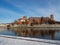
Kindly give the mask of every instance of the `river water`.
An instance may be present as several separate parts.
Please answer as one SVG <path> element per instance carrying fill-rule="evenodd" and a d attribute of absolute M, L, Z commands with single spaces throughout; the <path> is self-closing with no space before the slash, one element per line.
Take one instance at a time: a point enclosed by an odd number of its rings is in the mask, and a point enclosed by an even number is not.
<path fill-rule="evenodd" d="M 37 29 L 33 28 L 22 28 L 20 29 L 0 29 L 0 35 L 4 35 L 17 36 L 27 37 L 36 38 L 43 39 L 56 40 L 60 40 L 60 29 L 58 30 L 59 29 L 54 30 L 56 29 L 41 29 L 35 28 Z"/>

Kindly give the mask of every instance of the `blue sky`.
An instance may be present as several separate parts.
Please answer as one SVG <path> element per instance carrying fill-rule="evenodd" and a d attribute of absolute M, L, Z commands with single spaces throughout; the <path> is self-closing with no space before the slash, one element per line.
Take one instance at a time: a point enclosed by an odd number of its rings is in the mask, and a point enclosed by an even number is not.
<path fill-rule="evenodd" d="M 35 18 L 35 16 L 39 17 L 44 16 L 44 17 L 48 16 L 49 18 L 50 14 L 54 14 L 55 18 L 55 20 L 56 20 L 60 21 L 60 0 L 0 0 L 0 23 L 4 23 L 13 22 L 14 20 L 18 20 L 17 19 L 22 17 L 25 16 L 29 17 L 34 16 Z"/>

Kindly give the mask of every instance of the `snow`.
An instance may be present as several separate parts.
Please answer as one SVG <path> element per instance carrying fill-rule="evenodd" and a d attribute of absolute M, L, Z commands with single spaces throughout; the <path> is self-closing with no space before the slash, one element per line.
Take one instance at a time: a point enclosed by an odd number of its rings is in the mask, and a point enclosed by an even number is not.
<path fill-rule="evenodd" d="M 34 38 L 22 37 L 10 36 L 4 35 L 0 35 L 0 45 L 60 45 L 60 41 L 51 40 L 39 39 Z"/>

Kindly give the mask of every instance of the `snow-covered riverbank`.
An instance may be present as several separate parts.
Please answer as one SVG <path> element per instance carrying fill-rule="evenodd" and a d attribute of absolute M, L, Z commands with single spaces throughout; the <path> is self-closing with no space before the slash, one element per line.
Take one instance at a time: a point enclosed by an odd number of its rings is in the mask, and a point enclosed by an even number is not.
<path fill-rule="evenodd" d="M 51 40 L 39 39 L 33 38 L 21 37 L 12 36 L 0 35 L 0 45 L 60 45 L 60 41 Z"/>

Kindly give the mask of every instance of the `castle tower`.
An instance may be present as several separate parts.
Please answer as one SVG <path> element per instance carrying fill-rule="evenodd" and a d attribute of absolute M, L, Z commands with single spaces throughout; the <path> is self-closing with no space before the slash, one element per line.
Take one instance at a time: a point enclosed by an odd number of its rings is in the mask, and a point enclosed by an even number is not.
<path fill-rule="evenodd" d="M 25 16 L 24 15 L 22 19 L 24 20 L 27 20 L 27 17 Z"/>
<path fill-rule="evenodd" d="M 52 20 L 54 20 L 54 15 L 52 13 L 50 16 L 51 21 Z"/>

